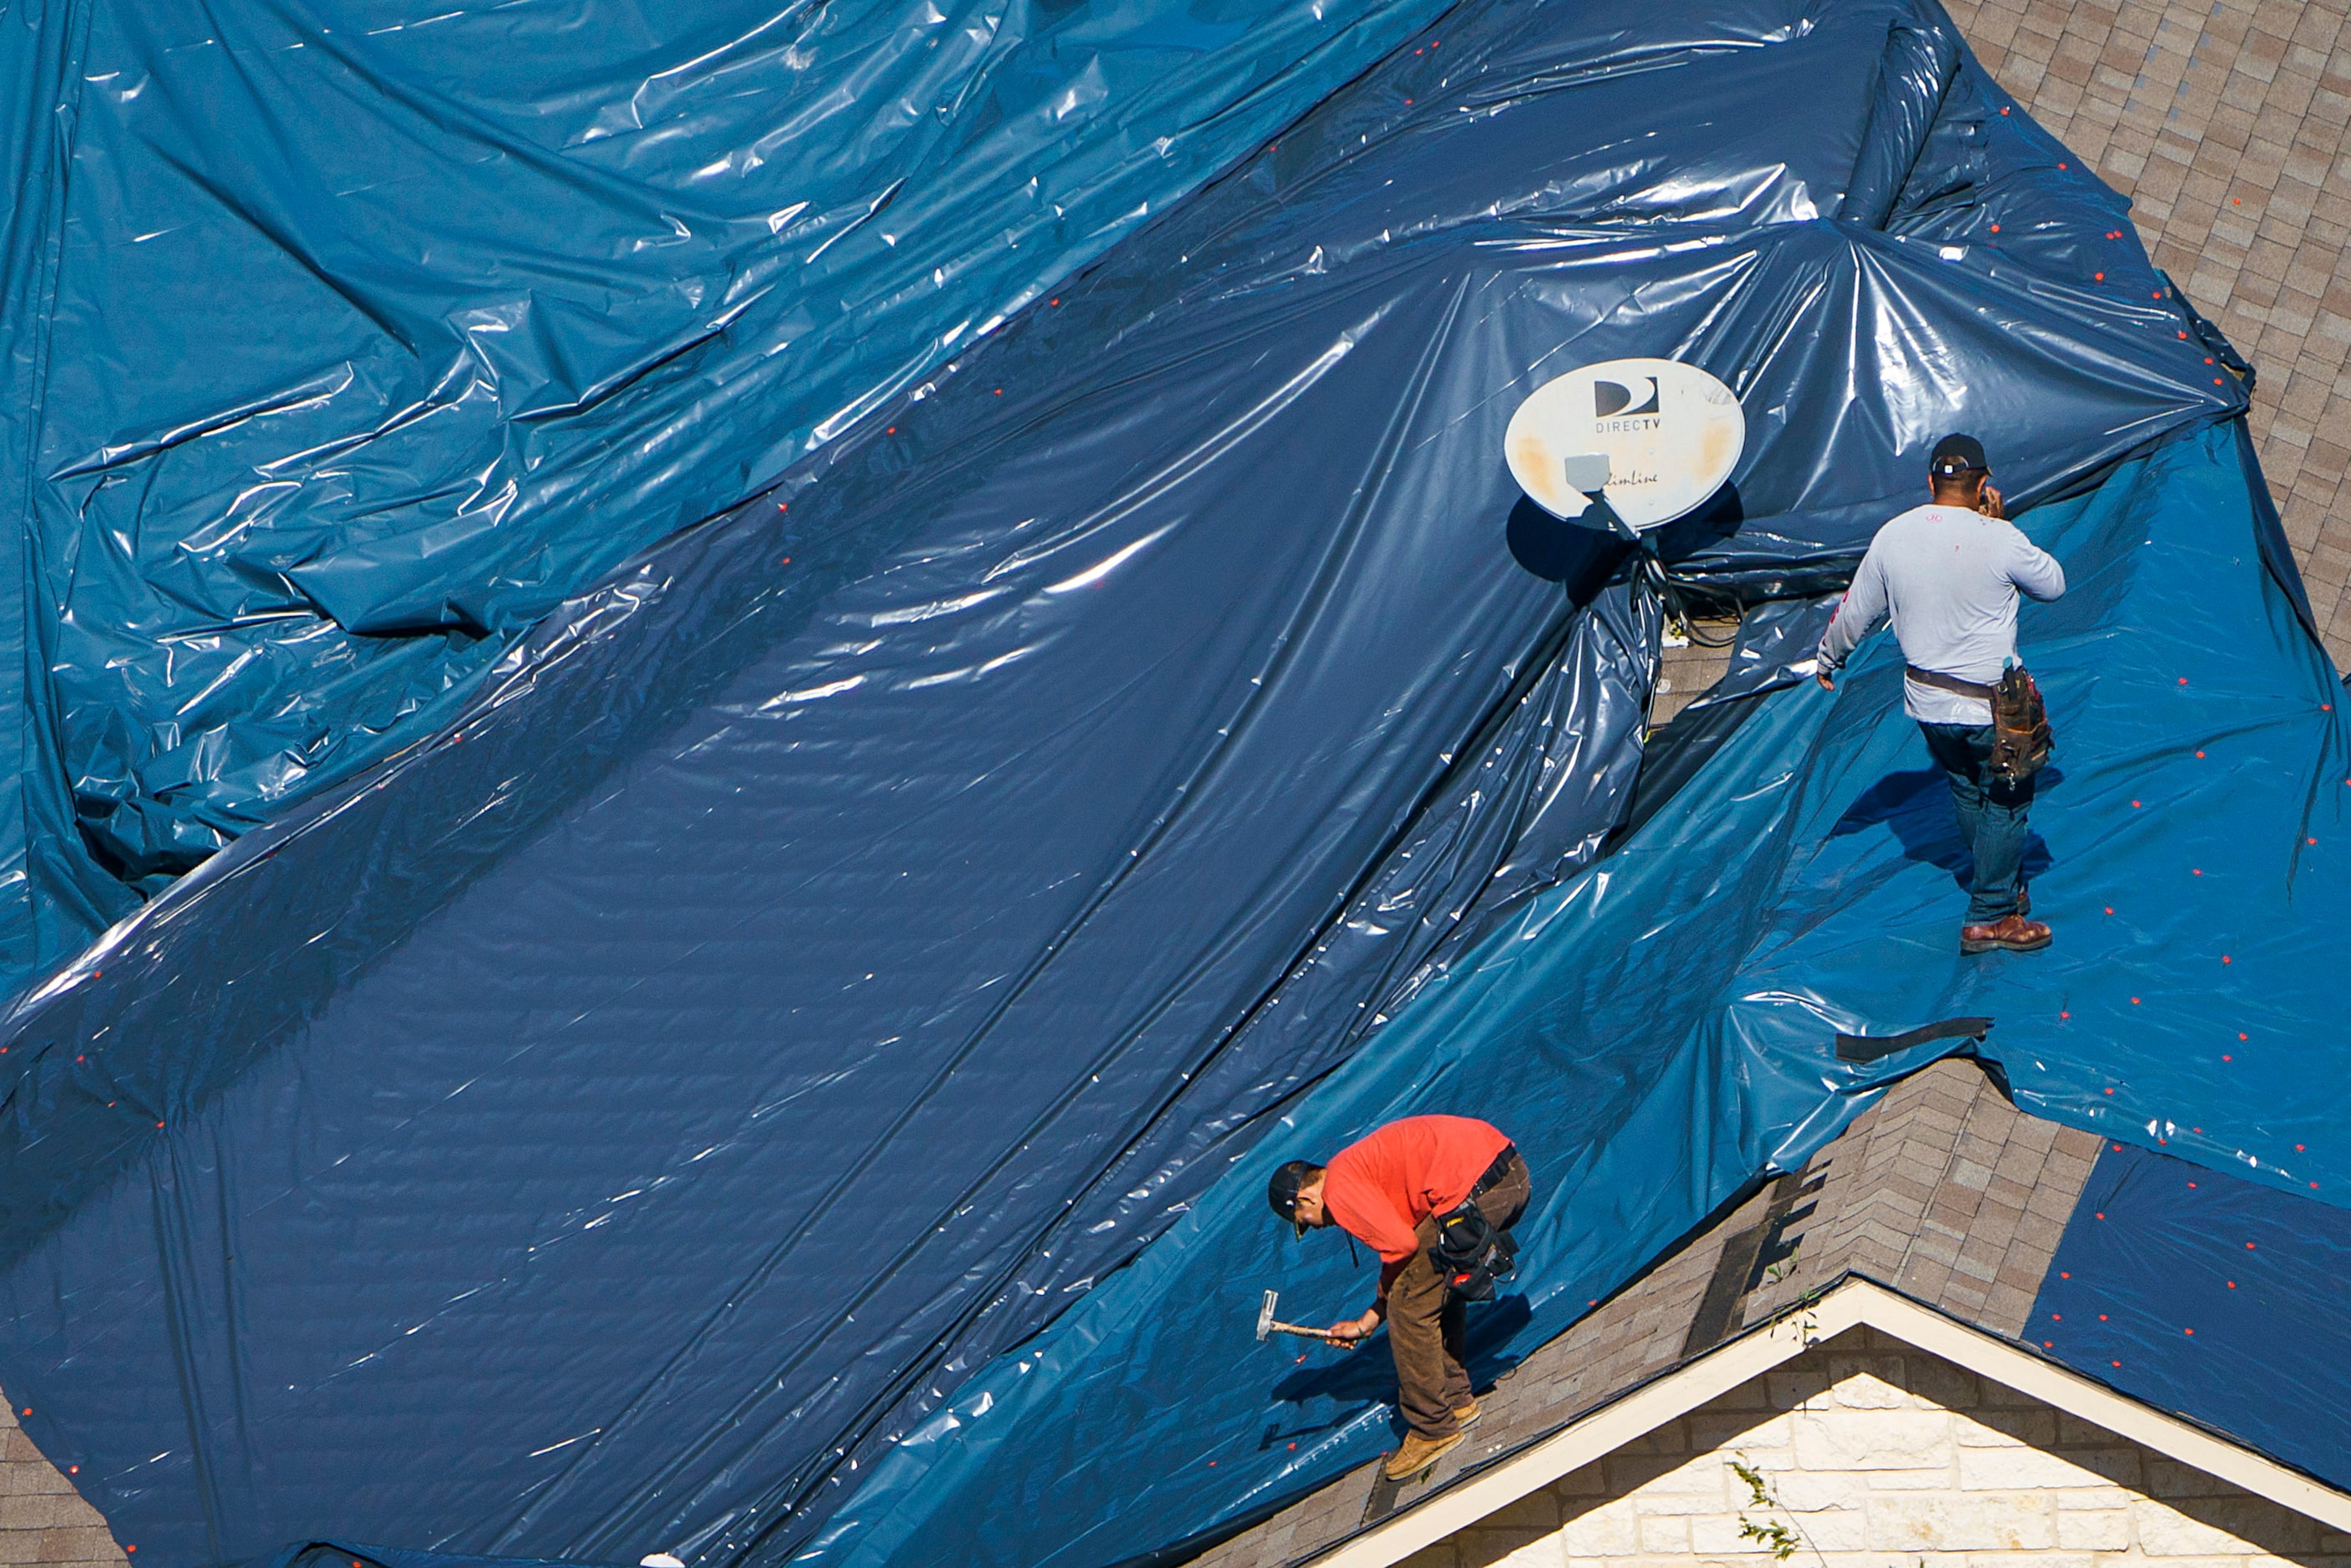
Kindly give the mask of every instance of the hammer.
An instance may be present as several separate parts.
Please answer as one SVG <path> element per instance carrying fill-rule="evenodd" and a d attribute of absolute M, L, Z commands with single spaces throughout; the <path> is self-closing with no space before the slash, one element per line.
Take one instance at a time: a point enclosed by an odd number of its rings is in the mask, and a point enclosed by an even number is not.
<path fill-rule="evenodd" d="M 1266 1342 L 1270 1334 L 1278 1333 L 1318 1339 L 1353 1350 L 1359 1342 L 1337 1338 L 1322 1329 L 1302 1326 L 1278 1321 L 1274 1316 L 1278 1302 L 1278 1292 L 1266 1290 L 1256 1325 L 1256 1339 L 1261 1343 Z"/>

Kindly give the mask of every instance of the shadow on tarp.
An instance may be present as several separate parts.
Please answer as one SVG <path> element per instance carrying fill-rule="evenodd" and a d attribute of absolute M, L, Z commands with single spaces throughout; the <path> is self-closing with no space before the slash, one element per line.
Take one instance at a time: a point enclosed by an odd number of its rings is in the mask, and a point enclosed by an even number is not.
<path fill-rule="evenodd" d="M 1369 1399 L 1393 1404 L 1396 1386 L 1392 1350 L 1384 1328 L 1354 1352 L 1326 1351 L 1333 1358 L 1292 1373 L 1273 1386 L 1276 1402 L 1325 1410 L 1357 1406 Z M 1475 1388 L 1487 1388 L 1519 1364 L 1523 1330 L 1531 1321 L 1532 1310 L 1524 1295 L 1513 1293 L 1469 1307 L 1465 1321 L 1466 1366 Z M 1328 1423 L 1318 1427 L 1269 1427 L 1264 1447 L 1330 1429 Z M 1310 1353 L 1294 1355 L 1301 1365 L 1314 1359 Z M 1394 1433 L 1403 1432 L 1400 1416 L 1391 1422 Z"/>
<path fill-rule="evenodd" d="M 1333 1384 L 1298 1403 L 1290 1373 L 1242 1378 L 1253 1293 L 1279 1261 L 1285 1302 L 1338 1311 L 1364 1287 L 1340 1253 L 1291 1260 L 1269 1233 L 1259 1192 L 1272 1162 L 1327 1152 L 1396 1115 L 1438 1109 L 1489 1116 L 1514 1137 L 1537 1175 L 1520 1258 L 1528 1348 L 1552 1336 L 1759 1171 L 1795 1168 L 1892 1079 L 1951 1048 L 1947 1041 L 1857 1068 L 1834 1059 L 1837 1033 L 1890 1033 L 1959 1012 L 1996 1018 L 1987 1051 L 2024 1109 L 2222 1167 L 2233 1164 L 2312 1202 L 2351 1189 L 2351 1148 L 2337 1136 L 2351 1044 L 2334 1029 L 2332 945 L 2351 912 L 2345 777 L 2351 749 L 2332 670 L 2263 564 L 2233 429 L 2193 434 L 2121 469 L 2095 494 L 2032 513 L 2026 529 L 2061 559 L 2076 591 L 2023 616 L 2022 647 L 2067 737 L 2070 781 L 2034 814 L 2056 857 L 2034 896 L 2059 935 L 2046 953 L 1962 958 L 1950 937 L 1961 905 L 1945 868 L 1916 858 L 1890 823 L 1834 831 L 1876 781 L 1924 761 L 1923 742 L 1900 710 L 1900 654 L 1884 637 L 1865 649 L 1834 698 L 1808 682 L 1767 696 L 1708 764 L 1612 857 L 1533 905 L 1428 987 L 1151 1250 L 902 1446 L 834 1521 L 819 1556 L 866 1568 L 935 1560 L 1033 1564 L 1112 1562 L 1253 1513 L 1378 1453 L 1389 1432 L 1387 1406 L 1362 1381 Z M 1295 1450 L 1262 1444 L 1274 1422 L 1316 1431 Z"/>
<path fill-rule="evenodd" d="M 1842 836 L 1881 826 L 1892 828 L 1910 858 L 1950 871 L 1955 885 L 1964 888 L 1972 885 L 1973 860 L 1959 832 L 1948 778 L 1938 765 L 1888 774 L 1864 792 L 1831 830 L 1832 836 Z M 2028 831 L 2022 863 L 2023 876 L 2028 882 L 2043 876 L 2054 862 L 2043 837 Z M 2064 781 L 2064 770 L 2052 762 L 2034 777 L 2036 806 Z"/>

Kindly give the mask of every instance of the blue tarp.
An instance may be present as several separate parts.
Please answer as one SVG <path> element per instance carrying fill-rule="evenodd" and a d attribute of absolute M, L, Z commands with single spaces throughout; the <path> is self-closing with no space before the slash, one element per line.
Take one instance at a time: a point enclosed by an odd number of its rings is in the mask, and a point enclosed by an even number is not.
<path fill-rule="evenodd" d="M 2113 1143 L 2105 1149 L 2062 1240 L 2032 1314 L 2026 1338 L 2064 1363 L 2158 1407 L 2181 1413 L 2342 1487 L 2351 1477 L 2351 1376 L 2342 1349 L 2351 1339 L 2351 1213 L 2134 1144 Z"/>
<path fill-rule="evenodd" d="M 501 599 L 518 618 L 651 535 L 781 469 L 772 488 L 637 557 L 517 638 L 430 740 L 246 834 L 41 986 L 9 1020 L 0 1186 L 0 1384 L 145 1563 L 226 1562 L 317 1539 L 615 1563 L 666 1549 L 700 1564 L 826 1557 L 1107 1562 L 1196 1536 L 1375 1448 L 1384 1417 L 1375 1356 L 1328 1372 L 1265 1366 L 1229 1306 L 1281 1262 L 1248 1217 L 1265 1158 L 1441 1093 L 1519 1133 L 1545 1183 L 1523 1311 L 1488 1316 L 1490 1354 L 1511 1355 L 1653 1255 L 1727 1192 L 1832 1133 L 1876 1080 L 1825 1063 L 1832 1024 L 1908 1026 L 1938 987 L 2022 1041 L 2071 1010 L 2080 1056 L 2002 1057 L 2027 1104 L 2104 1124 L 2248 1086 L 2178 1064 L 2199 1010 L 2100 1015 L 2260 900 L 2332 898 L 2321 846 L 2093 920 L 2068 866 L 2152 866 L 2202 832 L 2248 856 L 2283 813 L 2323 843 L 2341 735 L 2232 425 L 2246 399 L 2131 239 L 2124 206 L 1966 61 L 1948 18 L 1913 0 L 1651 6 L 1472 0 L 961 355 L 875 329 L 912 384 L 805 457 L 795 379 L 723 356 L 690 393 L 646 374 L 643 423 L 609 416 L 616 495 L 687 485 L 659 448 L 661 399 L 690 400 L 694 502 Z M 1955 423 L 1976 430 L 2083 586 L 2031 626 L 2066 749 L 2045 822 L 2057 954 L 1957 966 L 1951 874 L 1882 649 L 1840 700 L 1783 685 L 1791 628 L 1919 485 L 1924 450 Z M 1661 540 L 1661 568 L 1527 515 L 1499 459 L 1508 413 L 1561 368 L 1629 353 L 1693 359 L 1740 391 L 1750 440 L 1723 504 Z M 1663 595 L 1808 600 L 1759 615 L 1748 719 L 1596 867 L 1633 808 Z M 1365 48 L 1401 12 L 1329 34 L 1310 11 L 1197 62 L 1228 161 L 1325 79 L 1287 63 L 1308 36 Z M 355 686 L 286 674 L 318 712 L 360 714 L 378 676 L 506 639 L 497 627 L 347 628 L 383 657 Z M 2177 726 L 2210 729 L 2209 802 L 2106 824 L 2107 784 L 2181 766 Z M 303 523 L 348 566 L 383 541 L 331 509 Z M 798 99 L 886 119 L 906 83 Z M 1071 8 L 1046 32 L 1076 40 L 1127 14 Z M 1343 1291 L 1329 1249 L 1284 1291 Z M 2235 974 L 2294 935 L 2249 927 Z M 1087 73 L 1035 62 L 1041 102 Z M 569 482 L 607 483 L 586 434 Z M 1003 310 L 1044 275 L 1004 272 Z"/>
<path fill-rule="evenodd" d="M 129 0 L 12 0 L 0 19 L 0 514 L 16 561 L 0 617 L 8 707 L 20 712 L 0 834 L 0 989 L 14 991 L 241 830 L 444 726 L 523 629 L 656 540 L 739 502 L 864 416 L 893 403 L 1079 266 L 1243 155 L 1438 11 L 1437 0 L 1236 0 L 1211 6 L 1148 0 L 1032 5 L 899 0 L 778 4 L 770 0 L 408 0 L 159 7 Z"/>

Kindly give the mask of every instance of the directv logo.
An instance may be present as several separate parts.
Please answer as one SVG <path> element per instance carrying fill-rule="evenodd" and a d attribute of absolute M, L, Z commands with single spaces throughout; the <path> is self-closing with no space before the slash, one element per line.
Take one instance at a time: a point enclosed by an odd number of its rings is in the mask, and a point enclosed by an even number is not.
<path fill-rule="evenodd" d="M 1608 379 L 1597 379 L 1593 382 L 1595 432 L 1619 432 L 1660 428 L 1658 382 L 1655 377 L 1634 378 L 1630 385 Z"/>
<path fill-rule="evenodd" d="M 1593 384 L 1596 418 L 1605 419 L 1621 414 L 1629 415 L 1656 414 L 1658 410 L 1657 381 L 1655 377 L 1639 378 L 1630 388 L 1614 381 L 1598 379 Z"/>

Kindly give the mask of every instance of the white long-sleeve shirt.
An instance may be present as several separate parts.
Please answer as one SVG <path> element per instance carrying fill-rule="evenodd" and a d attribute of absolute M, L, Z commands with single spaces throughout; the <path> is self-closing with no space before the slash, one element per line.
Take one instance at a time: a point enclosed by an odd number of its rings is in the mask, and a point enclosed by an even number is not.
<path fill-rule="evenodd" d="M 2014 658 L 2019 591 L 2043 602 L 2062 597 L 2066 587 L 2060 565 L 2010 523 L 1957 506 L 1927 504 L 1899 514 L 1878 530 L 1819 648 L 1821 665 L 1831 671 L 1842 666 L 1858 644 L 1889 616 L 1907 664 L 1980 684 L 1995 684 Z M 1909 716 L 1922 722 L 1980 725 L 1991 722 L 1990 702 L 1905 679 L 1905 708 Z"/>

